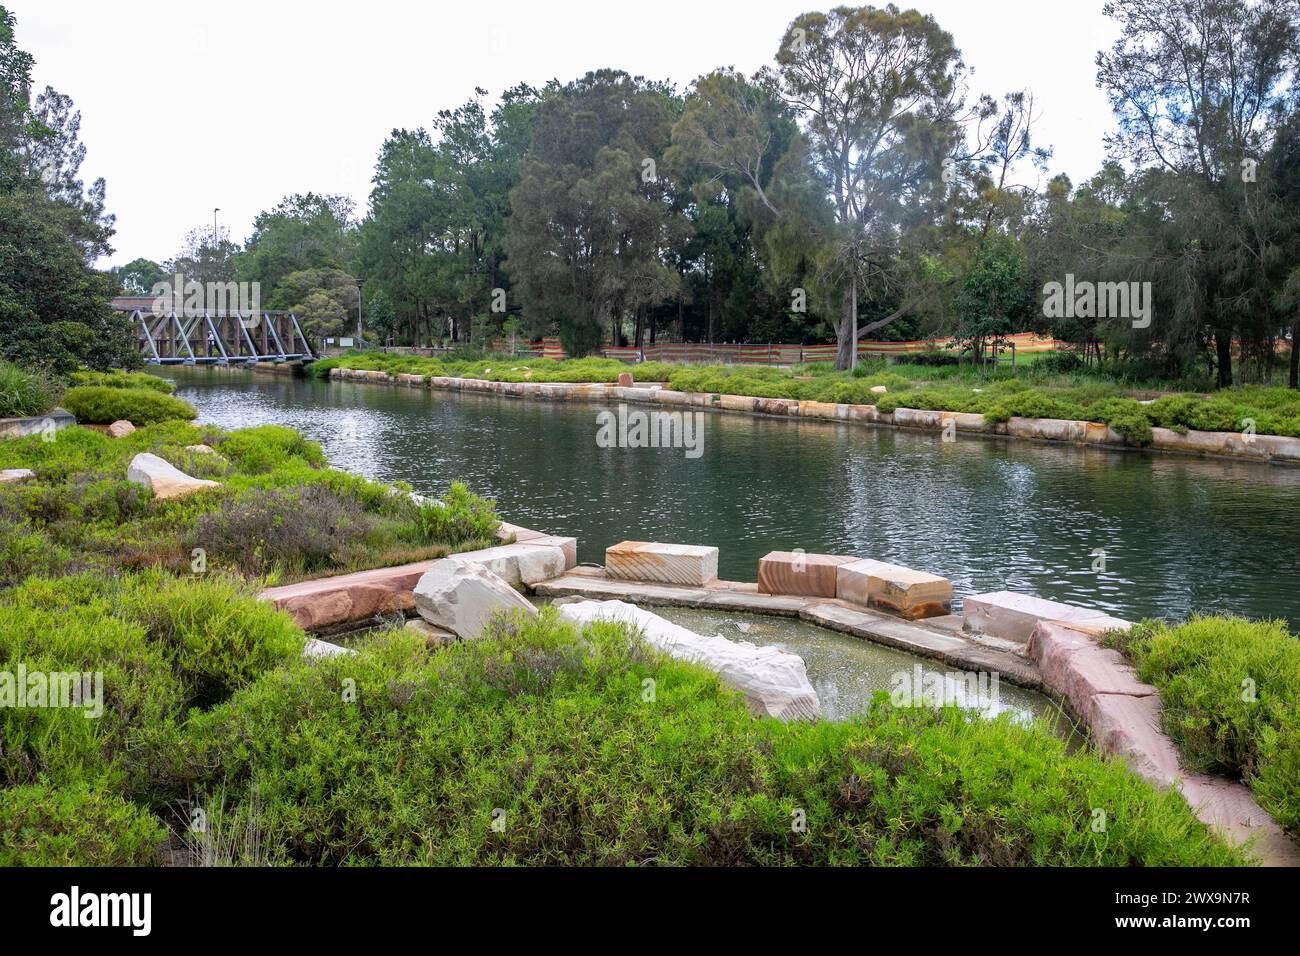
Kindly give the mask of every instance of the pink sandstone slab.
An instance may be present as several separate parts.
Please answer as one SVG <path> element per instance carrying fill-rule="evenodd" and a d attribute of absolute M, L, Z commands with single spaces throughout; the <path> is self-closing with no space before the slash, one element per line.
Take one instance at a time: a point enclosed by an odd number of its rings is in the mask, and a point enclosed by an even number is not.
<path fill-rule="evenodd" d="M 311 631 L 363 620 L 378 615 L 409 611 L 414 608 L 412 589 L 433 562 L 424 561 L 409 564 L 317 579 L 264 590 L 260 596 L 290 614 L 301 628 Z"/>
<path fill-rule="evenodd" d="M 1238 845 L 1250 844 L 1252 854 L 1259 863 L 1266 866 L 1300 866 L 1300 850 L 1268 813 L 1259 806 L 1248 788 L 1239 782 L 1201 774 L 1190 774 L 1181 781 L 1180 788 L 1184 798 L 1199 818 L 1211 826 L 1229 842 Z"/>
<path fill-rule="evenodd" d="M 835 598 L 839 566 L 861 560 L 854 557 L 794 552 L 772 551 L 759 560 L 757 580 L 758 590 L 763 593 Z"/>
<path fill-rule="evenodd" d="M 1034 596 L 1005 591 L 966 596 L 963 601 L 963 614 L 966 629 L 1024 643 L 1028 641 L 1037 622 L 1044 620 L 1075 622 L 1103 619 L 1112 620 L 1102 611 L 1051 601 Z"/>
<path fill-rule="evenodd" d="M 1148 697 L 1157 694 L 1156 688 L 1139 680 L 1134 670 L 1117 650 L 1101 646 L 1092 638 L 1065 625 L 1053 622 L 1040 622 L 1033 631 L 1028 646 L 1028 655 L 1038 664 L 1042 678 L 1068 701 L 1075 714 L 1082 716 L 1089 714 L 1093 697 L 1100 694 Z"/>
<path fill-rule="evenodd" d="M 945 615 L 950 611 L 952 592 L 951 582 L 945 578 L 929 573 L 870 559 L 863 559 L 837 566 L 836 597 L 858 605 L 889 610 L 909 619 L 918 619 Z"/>
<path fill-rule="evenodd" d="M 717 547 L 635 541 L 623 541 L 606 549 L 606 573 L 610 578 L 700 587 L 717 578 L 719 551 Z"/>
<path fill-rule="evenodd" d="M 1098 746 L 1102 751 L 1123 757 L 1132 769 L 1147 780 L 1164 787 L 1172 786 L 1181 774 L 1177 751 L 1171 740 L 1160 729 L 1161 703 L 1158 696 L 1137 697 L 1120 694 L 1097 694 L 1089 701 L 1087 713 L 1083 715 L 1089 724 Z"/>

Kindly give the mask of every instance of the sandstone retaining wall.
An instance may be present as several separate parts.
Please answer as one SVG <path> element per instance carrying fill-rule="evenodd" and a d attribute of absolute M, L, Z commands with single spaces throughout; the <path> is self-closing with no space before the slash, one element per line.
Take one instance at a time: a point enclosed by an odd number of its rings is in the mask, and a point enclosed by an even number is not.
<path fill-rule="evenodd" d="M 960 432 L 1115 448 L 1134 448 L 1126 444 L 1122 435 L 1101 422 L 1013 417 L 1004 423 L 988 423 L 982 414 L 900 408 L 891 413 L 881 413 L 873 405 L 842 404 L 709 393 L 686 393 L 655 387 L 576 383 L 505 382 L 401 373 L 395 375 L 377 370 L 332 368 L 329 377 L 334 380 L 472 392 L 559 401 L 609 400 L 676 407 L 699 407 L 731 412 L 852 422 L 939 432 L 950 425 Z M 1154 427 L 1152 445 L 1147 450 L 1285 464 L 1300 464 L 1300 438 L 1262 435 L 1246 436 L 1236 432 L 1179 432 Z"/>

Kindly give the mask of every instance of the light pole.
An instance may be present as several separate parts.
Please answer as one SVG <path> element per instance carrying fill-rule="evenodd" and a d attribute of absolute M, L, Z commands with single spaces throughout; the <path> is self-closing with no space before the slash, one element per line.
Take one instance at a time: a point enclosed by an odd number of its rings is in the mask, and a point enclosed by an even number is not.
<path fill-rule="evenodd" d="M 221 211 L 219 207 L 214 207 L 213 212 L 213 248 L 217 248 L 218 242 L 217 212 Z"/>
<path fill-rule="evenodd" d="M 356 335 L 358 349 L 361 345 L 363 328 L 362 323 L 362 292 L 364 279 L 358 278 L 356 281 L 358 292 L 358 311 Z"/>

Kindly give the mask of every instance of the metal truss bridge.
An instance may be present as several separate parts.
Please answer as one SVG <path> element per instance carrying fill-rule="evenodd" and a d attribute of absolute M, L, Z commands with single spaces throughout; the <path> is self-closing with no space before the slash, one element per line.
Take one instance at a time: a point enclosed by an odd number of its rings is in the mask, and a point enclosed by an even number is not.
<path fill-rule="evenodd" d="M 294 314 L 268 311 L 251 314 L 235 312 L 204 312 L 200 315 L 173 311 L 162 313 L 124 298 L 113 301 L 114 309 L 130 313 L 137 347 L 146 364 L 215 365 L 297 362 L 312 361 L 315 357 Z"/>

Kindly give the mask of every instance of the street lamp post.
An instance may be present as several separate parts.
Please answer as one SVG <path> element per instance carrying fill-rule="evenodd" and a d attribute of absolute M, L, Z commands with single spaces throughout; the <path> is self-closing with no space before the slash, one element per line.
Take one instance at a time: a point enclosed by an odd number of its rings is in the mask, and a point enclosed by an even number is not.
<path fill-rule="evenodd" d="M 357 346 L 360 347 L 363 333 L 362 316 L 362 295 L 364 279 L 358 278 L 356 281 L 358 292 L 358 311 L 356 335 L 357 342 Z"/>

